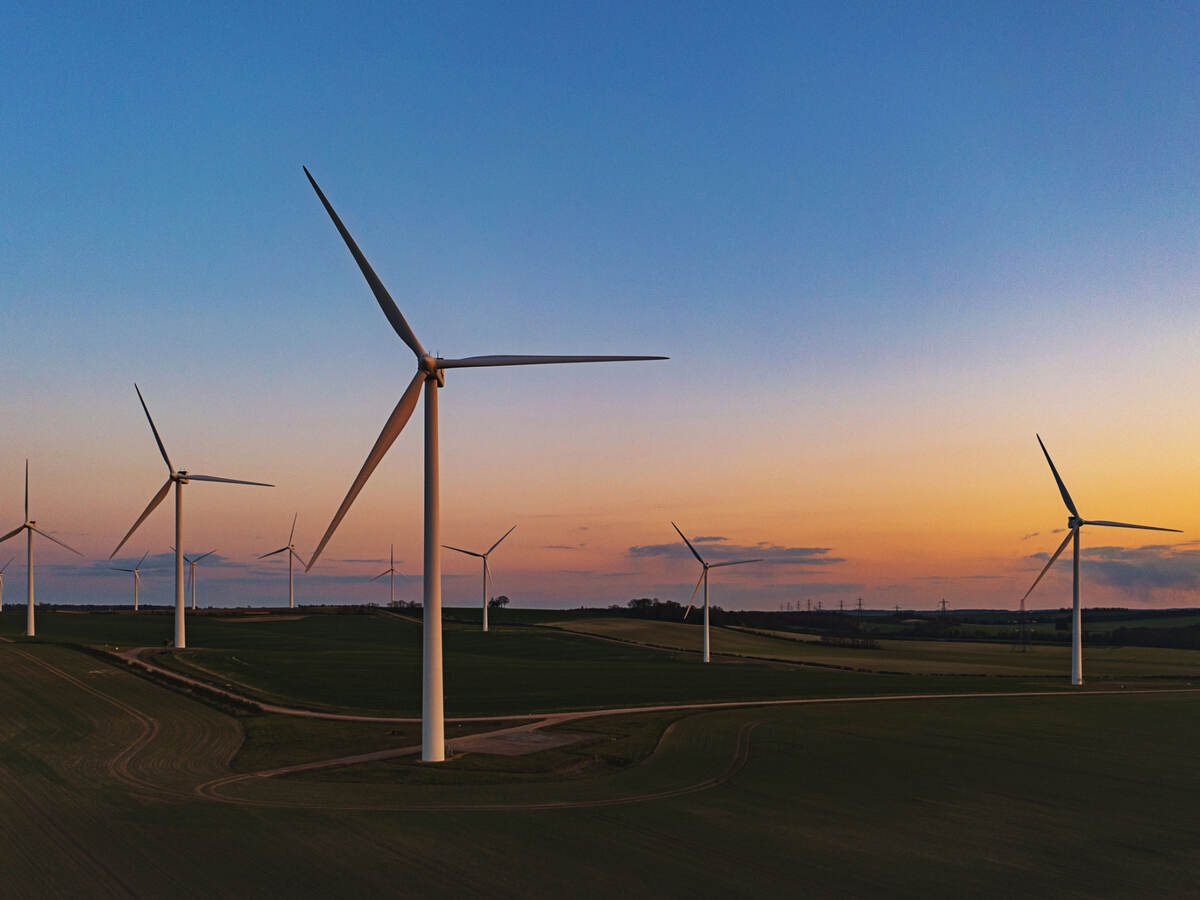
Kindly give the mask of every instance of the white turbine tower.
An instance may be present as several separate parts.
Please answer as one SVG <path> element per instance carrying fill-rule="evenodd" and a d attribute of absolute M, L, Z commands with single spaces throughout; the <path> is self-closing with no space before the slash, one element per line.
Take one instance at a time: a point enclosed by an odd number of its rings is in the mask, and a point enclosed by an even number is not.
<path fill-rule="evenodd" d="M 1064 502 L 1070 514 L 1068 518 L 1068 533 L 1058 548 L 1050 558 L 1022 599 L 1022 604 L 1031 593 L 1068 544 L 1073 541 L 1073 598 L 1072 621 L 1072 662 L 1071 681 L 1073 685 L 1082 685 L 1081 616 L 1079 587 L 1080 531 L 1083 525 L 1092 525 L 1179 533 L 1179 529 L 1140 525 L 1104 520 L 1084 520 L 1080 515 L 1043 442 L 1036 436 L 1050 467 Z"/>
<path fill-rule="evenodd" d="M 357 263 L 389 323 L 415 356 L 418 370 L 390 416 L 306 568 L 313 565 L 361 489 L 410 418 L 423 389 L 425 396 L 423 623 L 422 661 L 423 665 L 422 760 L 439 762 L 444 760 L 444 730 L 441 628 L 441 581 L 439 531 L 438 420 L 438 389 L 443 386 L 446 369 L 504 366 L 662 359 L 666 357 L 620 356 L 482 356 L 448 360 L 428 354 L 306 167 L 304 172 Z"/>
<path fill-rule="evenodd" d="M 141 566 L 148 554 L 144 552 L 143 556 L 133 568 L 111 567 L 114 571 L 128 572 L 133 574 L 133 609 L 136 613 L 139 608 L 139 596 L 140 576 Z"/>
<path fill-rule="evenodd" d="M 288 552 L 289 600 L 289 608 L 294 608 L 294 591 L 293 560 L 305 563 L 295 551 L 293 541 L 298 512 L 294 516 L 293 524 L 289 535 L 288 544 L 274 551 L 261 555 L 258 559 L 264 559 L 284 552 Z"/>
<path fill-rule="evenodd" d="M 168 478 L 111 554 L 110 560 L 141 524 L 165 498 L 174 484 L 175 491 L 175 611 L 174 646 L 179 649 L 186 648 L 184 597 L 182 487 L 192 481 L 210 482 L 273 487 L 269 484 L 212 476 L 191 474 L 185 470 L 175 470 L 171 463 L 159 434 L 139 389 L 135 383 L 135 388 L 161 455 L 168 469 Z"/>
<path fill-rule="evenodd" d="M 14 555 L 0 570 L 0 612 L 3 612 L 3 582 L 4 574 L 9 565 L 16 559 Z"/>
<path fill-rule="evenodd" d="M 710 569 L 759 562 L 761 558 L 712 563 L 705 561 L 673 521 L 672 525 L 692 553 L 702 566 L 702 573 L 694 589 L 684 614 L 685 620 L 692 607 L 696 594 L 703 583 L 704 591 L 703 662 L 710 663 L 710 645 L 709 624 L 710 620 L 708 590 L 708 574 Z"/>
<path fill-rule="evenodd" d="M 485 552 L 480 553 L 446 545 L 441 545 L 446 549 L 450 549 L 460 553 L 481 559 L 483 564 L 482 625 L 482 632 L 488 632 L 488 584 L 489 576 L 488 557 L 515 528 L 515 524 Z"/>
<path fill-rule="evenodd" d="M 396 572 L 394 561 L 394 545 L 390 545 L 389 564 L 389 568 L 371 580 L 374 581 L 385 576 L 390 576 L 390 598 L 389 607 L 394 607 L 395 602 L 394 589 L 394 580 Z"/>
<path fill-rule="evenodd" d="M 76 554 L 82 556 L 80 552 L 36 527 L 38 522 L 29 518 L 29 465 L 26 459 L 24 508 L 25 512 L 25 522 L 0 538 L 0 544 L 25 530 L 27 535 L 27 636 L 35 637 L 33 548 L 33 534 L 36 533 L 67 549 Z"/>
<path fill-rule="evenodd" d="M 196 567 L 200 561 L 215 552 L 215 550 L 212 550 L 193 558 L 184 555 L 184 560 L 189 564 L 190 596 L 190 602 L 192 611 L 196 609 Z"/>

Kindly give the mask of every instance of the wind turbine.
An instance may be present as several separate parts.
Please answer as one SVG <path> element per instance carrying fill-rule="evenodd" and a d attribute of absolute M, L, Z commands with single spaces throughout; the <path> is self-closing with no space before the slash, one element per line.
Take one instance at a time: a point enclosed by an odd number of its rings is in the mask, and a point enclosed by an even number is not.
<path fill-rule="evenodd" d="M 168 469 L 168 478 L 111 554 L 110 560 L 142 523 L 165 498 L 173 484 L 175 488 L 175 587 L 176 601 L 174 639 L 174 646 L 179 649 L 186 648 L 184 597 L 182 487 L 192 481 L 212 482 L 273 487 L 269 484 L 212 476 L 191 474 L 185 470 L 174 470 L 159 434 L 139 389 L 135 383 L 135 388 L 161 454 Z"/>
<path fill-rule="evenodd" d="M 191 558 L 184 555 L 184 560 L 188 563 L 189 567 L 191 606 L 192 611 L 196 609 L 196 567 L 200 561 L 215 552 L 215 550 L 211 550 L 197 557 Z"/>
<path fill-rule="evenodd" d="M 264 559 L 284 552 L 288 552 L 289 598 L 289 608 L 294 608 L 294 589 L 293 566 L 293 559 L 304 562 L 299 555 L 295 552 L 293 541 L 296 522 L 299 514 L 295 513 L 293 523 L 287 545 L 277 550 L 261 555 L 258 559 Z"/>
<path fill-rule="evenodd" d="M 111 567 L 114 571 L 129 572 L 133 574 L 133 610 L 138 612 L 139 603 L 140 569 L 148 553 L 147 551 L 133 568 Z"/>
<path fill-rule="evenodd" d="M 391 576 L 390 579 L 390 598 L 389 607 L 394 607 L 395 602 L 394 591 L 394 579 L 396 572 L 394 561 L 394 545 L 390 545 L 389 568 L 371 580 L 374 581 L 387 575 Z"/>
<path fill-rule="evenodd" d="M 1081 612 L 1079 592 L 1080 532 L 1083 525 L 1092 525 L 1179 533 L 1179 529 L 1140 525 L 1104 520 L 1084 520 L 1080 515 L 1041 438 L 1037 436 L 1038 441 L 1050 467 L 1063 500 L 1070 514 L 1067 521 L 1068 533 L 1058 548 L 1050 558 L 1022 599 L 1023 603 L 1066 547 L 1069 542 L 1073 542 L 1073 600 L 1072 623 L 1072 665 L 1071 680 L 1073 685 L 1082 685 L 1081 622 Z"/>
<path fill-rule="evenodd" d="M 703 662 L 710 663 L 710 645 L 709 624 L 710 620 L 708 592 L 708 574 L 710 569 L 762 561 L 760 558 L 714 563 L 705 561 L 673 521 L 672 525 L 693 555 L 701 564 L 703 568 L 701 575 L 694 589 L 684 614 L 685 619 L 690 611 L 697 592 L 703 583 L 704 590 Z"/>
<path fill-rule="evenodd" d="M 417 358 L 417 372 L 392 412 L 306 568 L 310 570 L 358 494 L 409 419 L 424 388 L 425 399 L 423 621 L 422 661 L 423 665 L 422 760 L 436 762 L 444 761 L 444 728 L 441 629 L 441 580 L 439 532 L 438 416 L 438 389 L 443 386 L 446 369 L 504 366 L 662 359 L 666 357 L 620 356 L 481 356 L 448 360 L 426 352 L 395 303 L 306 167 L 304 172 L 362 272 L 388 322 Z"/>
<path fill-rule="evenodd" d="M 23 529 L 27 533 L 27 636 L 35 637 L 33 549 L 33 536 L 35 532 L 78 555 L 83 556 L 80 552 L 36 527 L 37 521 L 29 519 L 29 465 L 26 459 L 25 478 L 25 496 L 24 500 L 25 522 L 0 538 L 1 543 L 19 534 Z"/>
<path fill-rule="evenodd" d="M 480 553 L 446 545 L 441 545 L 446 549 L 450 549 L 460 553 L 482 559 L 483 566 L 482 626 L 482 632 L 488 632 L 488 611 L 487 600 L 489 572 L 488 563 L 488 557 L 511 532 L 516 529 L 514 525 L 484 553 Z"/>
<path fill-rule="evenodd" d="M 9 565 L 16 559 L 14 555 L 0 570 L 0 612 L 3 612 L 3 580 L 4 574 Z"/>

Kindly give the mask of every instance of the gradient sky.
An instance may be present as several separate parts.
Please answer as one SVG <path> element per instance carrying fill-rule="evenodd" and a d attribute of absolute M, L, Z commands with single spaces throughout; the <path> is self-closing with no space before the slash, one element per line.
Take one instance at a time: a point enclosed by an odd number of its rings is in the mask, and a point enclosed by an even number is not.
<path fill-rule="evenodd" d="M 83 562 L 42 542 L 38 598 L 50 602 L 124 601 L 129 576 L 106 572 L 106 557 L 165 477 L 131 383 L 140 383 L 175 464 L 196 472 L 276 482 L 273 490 L 194 484 L 187 489 L 187 550 L 219 550 L 201 577 L 201 602 L 286 602 L 285 563 L 253 558 L 282 544 L 296 511 L 298 550 L 309 555 L 414 369 L 302 174 L 307 163 L 427 347 L 448 357 L 492 353 L 665 353 L 665 363 L 449 372 L 441 398 L 443 540 L 482 550 L 514 523 L 519 526 L 493 560 L 497 589 L 524 606 L 622 603 L 637 595 L 685 600 L 699 573 L 668 524 L 673 519 L 723 559 L 749 552 L 770 561 L 713 576 L 713 603 L 765 609 L 808 598 L 880 606 L 1015 606 L 1067 517 L 1033 435 L 1040 431 L 1084 515 L 1176 526 L 1183 536 L 1085 529 L 1084 604 L 1192 605 L 1200 588 L 1200 346 L 1200 19 L 1195 4 L 609 4 L 250 5 L 7 4 L 0 11 L 0 164 L 0 531 L 19 523 L 24 458 L 31 457 L 33 517 L 86 554 Z M 313 573 L 297 581 L 300 601 L 386 599 L 386 584 L 367 585 L 395 542 L 402 599 L 420 599 L 421 435 L 419 412 L 360 497 Z M 165 554 L 174 537 L 170 505 L 161 506 L 121 555 Z M 444 558 L 446 603 L 470 603 L 479 591 L 475 560 Z M 1069 604 L 1069 573 L 1060 566 L 1031 599 L 1038 607 Z M 170 569 L 146 577 L 143 602 L 168 602 Z M 21 596 L 23 556 L 8 570 L 8 600 Z M 0 565 L 24 546 L 0 545 Z"/>

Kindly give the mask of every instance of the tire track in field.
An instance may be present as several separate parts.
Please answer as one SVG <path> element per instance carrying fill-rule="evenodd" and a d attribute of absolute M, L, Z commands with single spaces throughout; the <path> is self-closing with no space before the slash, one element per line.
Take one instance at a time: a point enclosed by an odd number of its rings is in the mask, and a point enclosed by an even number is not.
<path fill-rule="evenodd" d="M 134 789 L 141 795 L 154 799 L 166 797 L 174 799 L 189 797 L 186 793 L 160 787 L 135 775 L 130 768 L 131 761 L 159 734 L 160 727 L 157 719 L 118 699 L 83 682 L 58 667 L 23 650 L 14 648 L 13 652 L 48 671 L 83 691 L 104 701 L 126 713 L 138 723 L 141 732 L 132 742 L 106 763 L 107 770 L 114 779 Z"/>
<path fill-rule="evenodd" d="M 749 759 L 750 733 L 766 719 L 759 719 L 742 725 L 739 729 L 732 759 L 720 773 L 689 785 L 658 791 L 629 794 L 618 797 L 572 800 L 517 802 L 470 803 L 349 804 L 306 803 L 302 801 L 264 800 L 234 797 L 220 792 L 222 787 L 256 778 L 270 777 L 269 774 L 251 773 L 215 780 L 196 787 L 195 794 L 209 800 L 238 805 L 258 807 L 315 809 L 338 811 L 466 812 L 489 811 L 531 811 L 600 808 L 675 798 L 706 791 L 726 783 L 744 768 Z"/>
<path fill-rule="evenodd" d="M 43 830 L 56 837 L 58 848 L 69 848 L 99 882 L 106 881 L 120 890 L 112 893 L 123 893 L 131 897 L 139 897 L 138 893 L 111 868 L 68 830 L 60 824 L 57 817 L 42 806 L 37 797 L 26 788 L 4 768 L 0 768 L 0 777 L 10 796 L 17 798 L 20 806 L 40 822 Z"/>

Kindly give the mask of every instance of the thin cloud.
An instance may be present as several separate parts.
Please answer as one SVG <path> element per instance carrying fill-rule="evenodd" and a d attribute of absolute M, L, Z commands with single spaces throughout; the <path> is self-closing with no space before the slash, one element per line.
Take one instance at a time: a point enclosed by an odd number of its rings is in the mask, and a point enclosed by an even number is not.
<path fill-rule="evenodd" d="M 788 547 L 765 542 L 749 545 L 723 543 L 724 539 L 713 537 L 707 543 L 707 548 L 716 551 L 710 561 L 715 562 L 738 558 L 761 558 L 764 564 L 811 566 L 823 566 L 846 562 L 844 558 L 828 556 L 831 551 L 829 547 Z M 629 556 L 635 558 L 691 559 L 691 553 L 681 541 L 661 544 L 630 546 L 627 551 Z"/>

